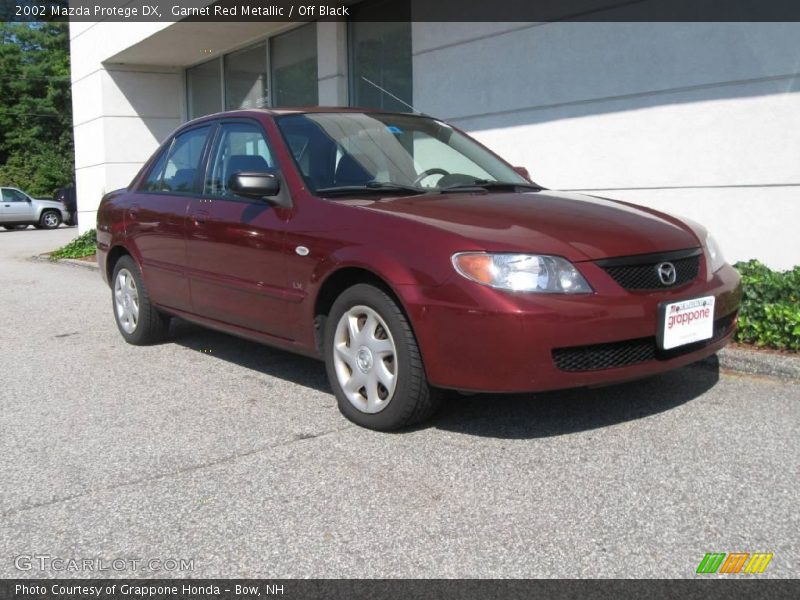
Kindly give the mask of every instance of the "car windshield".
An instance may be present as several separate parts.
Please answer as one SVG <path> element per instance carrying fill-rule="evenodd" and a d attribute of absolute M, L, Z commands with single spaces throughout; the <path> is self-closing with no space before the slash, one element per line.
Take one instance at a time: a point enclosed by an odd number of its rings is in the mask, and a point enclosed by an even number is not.
<path fill-rule="evenodd" d="M 472 140 L 441 121 L 426 117 L 398 114 L 366 113 L 312 113 L 281 116 L 277 118 L 278 125 L 309 188 L 319 195 L 345 195 L 349 193 L 378 193 L 409 194 L 468 187 L 533 186 L 511 167 Z"/>

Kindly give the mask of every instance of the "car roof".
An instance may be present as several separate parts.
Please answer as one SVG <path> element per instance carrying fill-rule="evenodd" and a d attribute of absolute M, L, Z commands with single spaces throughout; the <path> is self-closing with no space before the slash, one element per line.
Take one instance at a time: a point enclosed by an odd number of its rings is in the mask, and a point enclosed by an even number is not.
<path fill-rule="evenodd" d="M 412 115 L 417 113 L 397 111 L 390 111 L 372 108 L 333 106 L 300 106 L 296 107 L 259 108 L 255 109 L 242 109 L 246 112 L 264 112 L 275 115 L 313 113 L 340 113 L 344 112 L 355 113 L 379 113 L 384 114 L 388 113 L 395 114 L 403 114 Z M 229 111 L 232 112 L 243 112 L 241 111 Z"/>
<path fill-rule="evenodd" d="M 371 108 L 353 107 L 325 106 L 306 106 L 300 107 L 260 108 L 250 108 L 225 111 L 202 116 L 189 121 L 183 125 L 197 123 L 206 120 L 234 117 L 241 117 L 267 114 L 271 116 L 279 116 L 297 114 L 334 113 L 389 114 L 411 116 L 416 116 L 430 118 L 428 115 L 418 113 L 384 110 Z"/>

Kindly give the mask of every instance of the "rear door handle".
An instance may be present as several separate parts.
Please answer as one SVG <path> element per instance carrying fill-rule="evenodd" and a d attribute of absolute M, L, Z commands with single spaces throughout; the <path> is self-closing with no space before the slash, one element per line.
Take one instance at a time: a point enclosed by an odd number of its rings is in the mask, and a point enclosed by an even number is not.
<path fill-rule="evenodd" d="M 204 225 L 209 216 L 209 212 L 204 210 L 199 210 L 193 212 L 191 216 L 194 226 L 200 226 Z"/>

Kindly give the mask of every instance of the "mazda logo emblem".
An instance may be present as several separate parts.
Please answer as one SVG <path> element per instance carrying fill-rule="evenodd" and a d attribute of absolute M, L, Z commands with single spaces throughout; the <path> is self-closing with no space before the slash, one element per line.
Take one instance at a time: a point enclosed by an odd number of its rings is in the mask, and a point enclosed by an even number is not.
<path fill-rule="evenodd" d="M 656 271 L 661 282 L 664 286 L 673 285 L 676 281 L 677 275 L 676 270 L 673 264 L 669 262 L 664 262 L 656 265 Z"/>

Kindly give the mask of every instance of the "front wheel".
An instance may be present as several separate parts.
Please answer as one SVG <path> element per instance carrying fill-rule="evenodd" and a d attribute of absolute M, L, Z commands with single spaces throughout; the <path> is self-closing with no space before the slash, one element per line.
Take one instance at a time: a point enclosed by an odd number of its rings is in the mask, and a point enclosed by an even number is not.
<path fill-rule="evenodd" d="M 139 269 L 133 259 L 128 256 L 123 256 L 115 265 L 112 280 L 112 302 L 116 323 L 121 334 L 128 343 L 135 345 L 145 345 L 159 341 L 166 335 L 169 325 L 169 318 L 158 311 L 152 304 L 143 283 Z"/>
<path fill-rule="evenodd" d="M 418 346 L 409 322 L 394 300 L 382 290 L 368 284 L 358 284 L 344 291 L 334 303 L 326 322 L 324 348 L 327 373 L 341 412 L 350 420 L 367 428 L 384 431 L 394 430 L 429 418 L 439 406 L 439 394 L 427 382 Z"/>
<path fill-rule="evenodd" d="M 42 213 L 39 221 L 38 228 L 49 229 L 53 229 L 58 228 L 62 221 L 61 216 L 58 211 L 52 210 L 47 210 Z"/>

